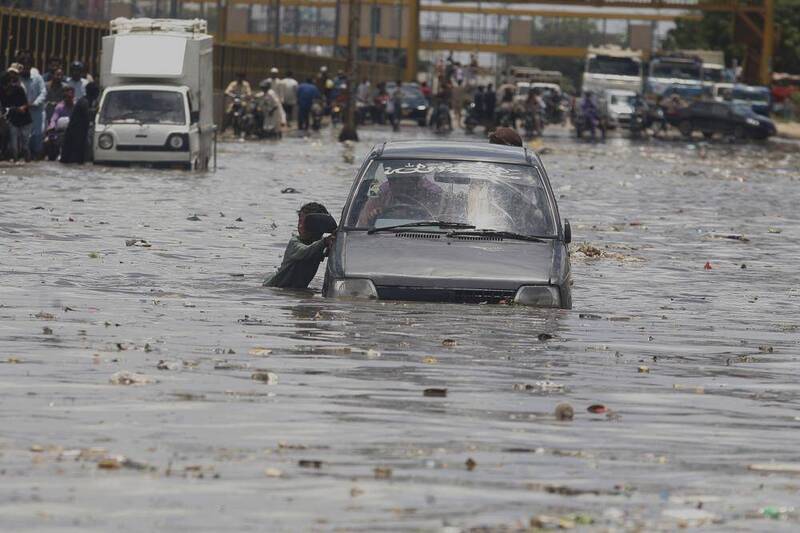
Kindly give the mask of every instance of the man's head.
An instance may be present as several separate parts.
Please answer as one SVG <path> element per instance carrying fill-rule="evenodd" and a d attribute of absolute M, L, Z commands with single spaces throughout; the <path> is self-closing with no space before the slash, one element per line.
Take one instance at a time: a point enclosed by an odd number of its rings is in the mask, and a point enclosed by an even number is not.
<path fill-rule="evenodd" d="M 304 222 L 307 215 L 317 213 L 324 214 L 328 214 L 328 212 L 324 205 L 316 202 L 310 202 L 302 206 L 298 212 L 298 224 L 297 228 L 300 239 L 307 240 L 309 239 L 314 240 L 320 239 L 321 235 L 315 235 L 308 232 L 305 228 Z"/>
<path fill-rule="evenodd" d="M 48 64 L 48 70 L 53 73 L 57 70 L 62 69 L 62 64 L 61 59 L 54 57 L 53 57 L 49 59 Z"/>
<path fill-rule="evenodd" d="M 265 92 L 269 91 L 270 90 L 272 85 L 270 80 L 263 80 L 259 83 L 259 87 Z"/>
<path fill-rule="evenodd" d="M 64 73 L 62 69 L 60 68 L 56 68 L 52 73 L 52 81 L 57 84 L 62 83 L 64 78 Z"/>
<path fill-rule="evenodd" d="M 19 76 L 22 69 L 22 65 L 18 63 L 12 63 L 7 70 L 8 76 L 7 82 L 11 85 L 17 83 L 19 80 Z"/>
<path fill-rule="evenodd" d="M 270 71 L 270 75 L 274 77 L 276 77 L 279 73 L 278 69 L 276 67 L 272 67 Z"/>
<path fill-rule="evenodd" d="M 523 147 L 522 139 L 514 129 L 506 127 L 500 127 L 490 134 L 489 139 L 490 144 L 493 144 L 509 146 L 516 146 Z"/>
<path fill-rule="evenodd" d="M 83 70 L 84 66 L 80 61 L 74 61 L 70 66 L 70 76 L 72 80 L 76 81 L 80 80 L 83 74 Z"/>
<path fill-rule="evenodd" d="M 74 100 L 74 88 L 70 86 L 66 86 L 64 89 L 63 95 L 63 99 L 66 103 L 70 105 L 73 104 Z"/>
<path fill-rule="evenodd" d="M 32 64 L 32 57 L 29 51 L 20 51 L 17 55 L 17 63 L 19 71 L 19 74 L 21 77 L 26 79 L 30 77 L 30 71 Z"/>

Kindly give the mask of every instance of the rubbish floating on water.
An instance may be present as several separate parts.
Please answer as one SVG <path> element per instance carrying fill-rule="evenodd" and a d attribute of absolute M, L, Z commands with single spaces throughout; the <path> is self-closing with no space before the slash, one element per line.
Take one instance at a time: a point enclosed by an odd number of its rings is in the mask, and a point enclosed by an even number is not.
<path fill-rule="evenodd" d="M 457 341 L 453 339 L 447 338 L 442 341 L 442 346 L 447 347 L 453 347 L 457 345 Z"/>
<path fill-rule="evenodd" d="M 434 357 L 430 356 L 428 356 L 422 359 L 422 361 L 423 363 L 428 364 L 436 364 L 438 363 L 438 359 Z"/>
<path fill-rule="evenodd" d="M 472 471 L 476 468 L 477 464 L 477 463 L 474 459 L 470 457 L 465 461 L 465 465 L 468 471 Z"/>
<path fill-rule="evenodd" d="M 269 385 L 275 384 L 278 382 L 278 378 L 277 374 L 270 372 L 265 372 L 254 372 L 251 376 L 251 380 L 259 381 Z"/>
<path fill-rule="evenodd" d="M 556 419 L 560 421 L 572 420 L 574 417 L 574 409 L 570 404 L 566 403 L 561 403 L 556 406 L 554 414 Z"/>
<path fill-rule="evenodd" d="M 769 227 L 768 229 L 768 233 L 775 234 L 780 234 L 782 231 L 782 229 L 777 228 L 773 227 Z"/>
<path fill-rule="evenodd" d="M 748 470 L 759 472 L 773 473 L 777 473 L 800 474 L 800 463 L 758 463 L 756 464 L 752 464 L 748 466 Z"/>
<path fill-rule="evenodd" d="M 129 239 L 125 241 L 125 245 L 128 247 L 134 246 L 141 247 L 148 247 L 146 248 L 152 247 L 150 243 L 143 239 Z"/>
<path fill-rule="evenodd" d="M 598 320 L 602 319 L 602 317 L 598 315 L 594 314 L 582 313 L 578 315 L 580 319 L 594 320 Z"/>
<path fill-rule="evenodd" d="M 759 510 L 759 514 L 763 515 L 764 517 L 776 520 L 781 518 L 785 515 L 794 511 L 794 508 L 786 507 L 767 506 Z"/>
<path fill-rule="evenodd" d="M 599 414 L 608 413 L 609 409 L 605 406 L 601 404 L 593 404 L 587 408 L 587 411 L 594 414 Z"/>
<path fill-rule="evenodd" d="M 199 216 L 196 214 L 190 216 L 186 219 L 189 221 L 199 221 L 201 220 Z"/>
<path fill-rule="evenodd" d="M 538 340 L 543 342 L 552 339 L 554 336 L 552 334 L 544 333 L 542 333 L 537 336 Z"/>
<path fill-rule="evenodd" d="M 312 460 L 302 459 L 298 461 L 298 466 L 302 468 L 309 468 L 320 469 L 324 463 L 320 460 Z"/>
<path fill-rule="evenodd" d="M 110 379 L 110 383 L 117 385 L 141 385 L 155 383 L 156 380 L 143 374 L 126 371 L 120 371 L 113 374 Z"/>
<path fill-rule="evenodd" d="M 447 397 L 447 388 L 428 388 L 423 391 L 423 396 L 428 397 Z"/>
<path fill-rule="evenodd" d="M 374 470 L 374 477 L 377 479 L 388 479 L 392 477 L 392 469 L 388 467 L 376 467 Z"/>
<path fill-rule="evenodd" d="M 170 362 L 163 360 L 159 360 L 156 366 L 157 370 L 176 370 L 182 366 L 180 362 Z"/>
<path fill-rule="evenodd" d="M 297 194 L 301 191 L 299 191 L 291 187 L 288 187 L 281 190 L 282 195 L 283 194 Z"/>
<path fill-rule="evenodd" d="M 283 476 L 283 472 L 276 468 L 267 467 L 264 471 L 265 476 L 269 477 L 278 478 L 282 477 Z"/>
<path fill-rule="evenodd" d="M 768 345 L 762 345 L 758 347 L 759 351 L 763 353 L 773 353 L 774 350 L 772 346 Z"/>
<path fill-rule="evenodd" d="M 10 364 L 18 364 L 22 362 L 22 359 L 21 359 L 17 357 L 11 356 L 7 358 L 6 362 Z"/>
<path fill-rule="evenodd" d="M 42 331 L 44 335 L 51 335 L 53 334 L 53 330 L 49 327 L 46 326 L 42 328 Z"/>
<path fill-rule="evenodd" d="M 40 312 L 35 315 L 35 319 L 36 318 L 44 320 L 53 320 L 56 318 L 53 314 L 45 312 Z"/>
<path fill-rule="evenodd" d="M 704 266 L 704 270 L 711 270 L 713 268 L 711 264 L 707 261 Z"/>
<path fill-rule="evenodd" d="M 109 470 L 115 470 L 123 468 L 127 468 L 137 470 L 146 470 L 153 471 L 156 469 L 144 463 L 131 460 L 124 456 L 120 455 L 116 455 L 114 456 L 108 456 L 99 460 L 97 464 L 98 468 Z"/>
<path fill-rule="evenodd" d="M 243 218 L 241 217 L 239 217 L 234 220 L 237 222 L 243 222 Z"/>
<path fill-rule="evenodd" d="M 649 367 L 645 366 L 639 366 L 638 368 L 638 372 L 641 373 L 649 373 L 650 371 Z"/>
<path fill-rule="evenodd" d="M 541 381 L 537 381 L 532 384 L 518 383 L 512 385 L 512 390 L 519 391 L 557 392 L 563 392 L 565 388 L 563 384 L 554 382 L 547 380 L 543 380 Z"/>
<path fill-rule="evenodd" d="M 266 356 L 271 354 L 272 350 L 267 348 L 261 347 L 254 347 L 248 351 L 248 354 L 254 356 Z"/>
<path fill-rule="evenodd" d="M 367 358 L 372 359 L 377 358 L 381 356 L 381 352 L 377 350 L 373 349 L 369 349 L 364 352 Z"/>

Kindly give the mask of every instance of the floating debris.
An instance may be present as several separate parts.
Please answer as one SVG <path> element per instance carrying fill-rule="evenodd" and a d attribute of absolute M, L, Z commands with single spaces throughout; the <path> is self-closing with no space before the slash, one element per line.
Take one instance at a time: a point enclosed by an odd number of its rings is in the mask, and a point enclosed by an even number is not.
<path fill-rule="evenodd" d="M 310 468 L 319 469 L 323 466 L 323 462 L 320 460 L 314 460 L 302 459 L 298 461 L 298 466 L 302 468 Z"/>
<path fill-rule="evenodd" d="M 457 345 L 457 341 L 453 339 L 447 338 L 442 341 L 442 346 L 447 347 L 453 347 Z"/>
<path fill-rule="evenodd" d="M 388 479 L 392 477 L 393 472 L 390 467 L 376 467 L 374 470 L 374 475 L 375 479 Z"/>
<path fill-rule="evenodd" d="M 477 464 L 477 463 L 474 459 L 470 457 L 465 461 L 465 465 L 468 471 L 472 471 L 476 468 Z"/>
<path fill-rule="evenodd" d="M 272 354 L 272 350 L 267 348 L 259 347 L 254 347 L 254 348 L 249 349 L 248 354 L 254 356 L 266 356 Z"/>
<path fill-rule="evenodd" d="M 129 239 L 125 241 L 125 245 L 128 247 L 134 246 L 139 247 L 143 247 L 147 248 L 152 247 L 150 243 L 143 239 Z"/>
<path fill-rule="evenodd" d="M 259 372 L 254 372 L 251 376 L 251 380 L 259 381 L 269 385 L 276 384 L 278 381 L 278 377 L 276 373 L 270 372 L 261 371 Z"/>
<path fill-rule="evenodd" d="M 143 374 L 126 371 L 120 371 L 113 374 L 110 379 L 110 383 L 117 385 L 141 385 L 155 383 L 158 381 Z"/>
<path fill-rule="evenodd" d="M 276 468 L 268 467 L 269 468 L 265 468 L 264 472 L 265 476 L 275 478 L 279 478 L 284 476 L 282 475 L 284 475 L 282 471 Z"/>
<path fill-rule="evenodd" d="M 593 405 L 588 406 L 587 411 L 594 414 L 602 414 L 607 413 L 610 411 L 605 405 L 599 404 L 593 404 Z"/>
<path fill-rule="evenodd" d="M 565 421 L 574 419 L 574 409 L 570 404 L 566 403 L 561 403 L 556 406 L 554 413 L 556 419 L 560 421 Z"/>
<path fill-rule="evenodd" d="M 423 396 L 428 397 L 446 397 L 447 395 L 448 389 L 444 388 L 428 388 L 423 391 Z"/>

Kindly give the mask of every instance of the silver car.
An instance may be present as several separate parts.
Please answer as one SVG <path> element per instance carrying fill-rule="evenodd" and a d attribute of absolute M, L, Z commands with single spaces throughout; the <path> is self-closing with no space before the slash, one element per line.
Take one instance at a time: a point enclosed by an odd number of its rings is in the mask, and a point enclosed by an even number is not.
<path fill-rule="evenodd" d="M 512 303 L 544 307 L 570 308 L 572 303 L 569 251 L 571 232 L 568 221 L 562 225 L 555 198 L 540 157 L 526 148 L 462 142 L 409 141 L 387 143 L 374 147 L 358 173 L 344 208 L 335 244 L 329 256 L 323 289 L 324 296 L 336 297 L 447 302 Z"/>

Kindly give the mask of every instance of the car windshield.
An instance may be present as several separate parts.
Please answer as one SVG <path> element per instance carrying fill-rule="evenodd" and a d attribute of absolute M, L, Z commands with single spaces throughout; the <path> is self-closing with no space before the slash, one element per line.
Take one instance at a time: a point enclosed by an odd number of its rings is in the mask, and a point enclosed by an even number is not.
<path fill-rule="evenodd" d="M 613 75 L 632 76 L 640 76 L 640 63 L 632 58 L 605 56 L 597 56 L 589 59 L 586 71 L 590 73 Z"/>
<path fill-rule="evenodd" d="M 703 67 L 703 81 L 713 82 L 717 83 L 725 81 L 725 74 L 723 68 L 707 67 Z"/>
<path fill-rule="evenodd" d="M 477 228 L 511 232 L 530 236 L 555 237 L 556 232 L 553 213 L 541 175 L 535 167 L 520 165 L 486 162 L 433 160 L 376 160 L 368 167 L 358 184 L 346 218 L 348 228 L 371 229 L 427 221 L 438 221 L 473 225 Z"/>
<path fill-rule="evenodd" d="M 105 97 L 103 102 L 99 120 L 100 124 L 121 123 L 162 124 L 182 125 L 186 124 L 186 118 L 183 94 L 178 92 L 153 90 L 120 90 L 109 92 Z"/>
<path fill-rule="evenodd" d="M 683 62 L 678 63 L 666 62 L 656 62 L 651 65 L 651 76 L 659 78 L 673 78 L 691 80 L 700 80 L 700 66 L 695 64 Z"/>

